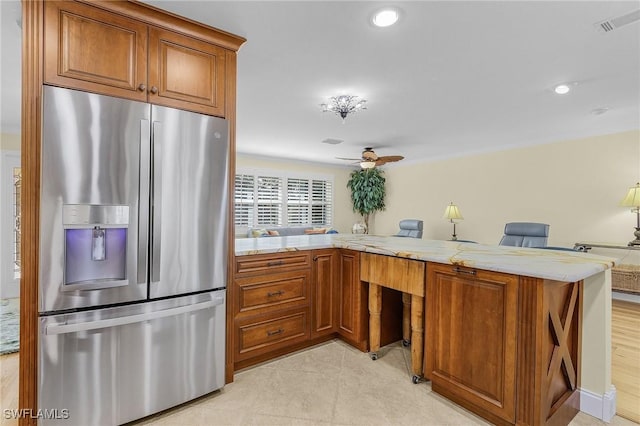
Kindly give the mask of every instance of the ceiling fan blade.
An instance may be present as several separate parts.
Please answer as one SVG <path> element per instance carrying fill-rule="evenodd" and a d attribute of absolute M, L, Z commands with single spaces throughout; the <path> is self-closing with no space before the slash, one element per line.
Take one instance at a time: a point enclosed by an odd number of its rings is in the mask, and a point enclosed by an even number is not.
<path fill-rule="evenodd" d="M 382 165 L 391 162 L 395 162 L 404 159 L 404 158 L 405 157 L 396 155 L 394 156 L 385 156 L 379 157 L 376 161 L 376 165 Z"/>
<path fill-rule="evenodd" d="M 362 161 L 362 159 L 360 158 L 348 158 L 340 157 L 336 157 L 334 158 L 342 160 L 357 161 Z"/>

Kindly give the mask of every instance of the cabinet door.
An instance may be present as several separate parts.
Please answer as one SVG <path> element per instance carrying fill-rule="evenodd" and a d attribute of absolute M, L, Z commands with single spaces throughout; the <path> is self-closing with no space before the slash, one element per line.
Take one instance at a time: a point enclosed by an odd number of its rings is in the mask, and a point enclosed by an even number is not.
<path fill-rule="evenodd" d="M 148 65 L 149 79 L 149 102 L 156 104 L 199 112 L 204 114 L 225 117 L 225 64 L 226 50 L 217 46 L 176 33 L 157 28 L 149 27 L 149 61 Z"/>
<path fill-rule="evenodd" d="M 368 293 L 360 281 L 360 253 L 356 251 L 343 249 L 339 253 L 339 269 L 338 292 L 339 297 L 338 304 L 338 332 L 343 338 L 363 351 L 367 351 L 368 315 L 367 305 L 368 307 L 367 297 Z"/>
<path fill-rule="evenodd" d="M 465 406 L 469 404 L 481 408 L 490 417 L 503 419 L 511 423 L 515 422 L 515 386 L 518 276 L 446 265 L 429 263 L 427 270 L 427 292 L 428 310 L 426 320 L 428 334 L 425 340 L 425 352 L 427 356 L 427 367 L 431 373 L 433 390 Z"/>
<path fill-rule="evenodd" d="M 334 249 L 328 249 L 326 250 L 314 250 L 312 253 L 312 287 L 313 291 L 312 316 L 312 338 L 333 333 L 337 330 L 337 312 L 336 308 L 337 302 L 337 268 L 338 252 Z"/>
<path fill-rule="evenodd" d="M 49 84 L 142 101 L 146 101 L 147 95 L 145 88 L 147 77 L 146 61 L 147 53 L 147 26 L 143 23 L 84 4 L 66 1 L 62 2 L 46 1 L 45 6 L 45 20 L 44 81 Z"/>

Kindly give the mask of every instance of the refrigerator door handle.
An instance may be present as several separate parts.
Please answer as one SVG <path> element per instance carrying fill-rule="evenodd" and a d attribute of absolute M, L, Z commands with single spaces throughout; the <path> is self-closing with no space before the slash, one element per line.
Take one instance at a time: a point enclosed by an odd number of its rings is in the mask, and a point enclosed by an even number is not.
<path fill-rule="evenodd" d="M 140 122 L 140 184 L 138 228 L 139 230 L 138 241 L 138 254 L 137 277 L 137 283 L 142 284 L 147 282 L 148 248 L 149 226 L 150 195 L 149 190 L 150 182 L 150 125 L 148 119 L 142 119 Z"/>
<path fill-rule="evenodd" d="M 154 120 L 153 124 L 152 141 L 152 154 L 153 158 L 152 169 L 152 182 L 153 190 L 151 199 L 152 210 L 152 233 L 151 240 L 152 244 L 151 253 L 151 283 L 156 283 L 160 281 L 161 243 L 161 223 L 162 201 L 162 153 L 161 134 L 162 126 L 160 122 Z"/>
<path fill-rule="evenodd" d="M 65 334 L 83 331 L 87 331 L 107 328 L 158 319 L 201 310 L 224 304 L 224 296 L 216 296 L 211 300 L 200 303 L 157 311 L 140 314 L 87 322 L 70 324 L 60 323 L 47 325 L 45 328 L 45 335 L 50 335 Z"/>

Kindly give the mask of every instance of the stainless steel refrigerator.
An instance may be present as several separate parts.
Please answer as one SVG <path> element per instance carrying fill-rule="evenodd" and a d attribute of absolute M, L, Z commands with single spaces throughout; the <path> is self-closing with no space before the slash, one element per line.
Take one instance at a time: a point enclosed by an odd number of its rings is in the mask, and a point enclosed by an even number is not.
<path fill-rule="evenodd" d="M 43 92 L 42 166 L 40 230 L 39 312 L 40 316 L 38 408 L 44 410 L 40 424 L 105 425 L 126 423 L 198 397 L 224 386 L 227 237 L 227 217 L 229 160 L 228 123 L 223 119 L 174 109 L 45 85 Z"/>

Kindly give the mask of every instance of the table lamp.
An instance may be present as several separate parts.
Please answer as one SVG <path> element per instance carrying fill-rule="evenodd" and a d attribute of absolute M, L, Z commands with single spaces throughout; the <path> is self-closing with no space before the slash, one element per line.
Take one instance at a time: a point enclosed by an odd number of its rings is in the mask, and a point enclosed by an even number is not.
<path fill-rule="evenodd" d="M 630 188 L 625 198 L 621 201 L 620 205 L 626 207 L 632 207 L 631 211 L 637 215 L 637 223 L 634 234 L 636 238 L 632 241 L 628 243 L 628 246 L 640 246 L 640 182 L 635 185 L 635 186 Z"/>
<path fill-rule="evenodd" d="M 452 202 L 445 208 L 444 218 L 449 220 L 453 225 L 453 232 L 451 240 L 456 241 L 457 240 L 456 229 L 456 222 L 453 220 L 463 220 L 463 217 L 460 212 L 457 206 Z"/>

